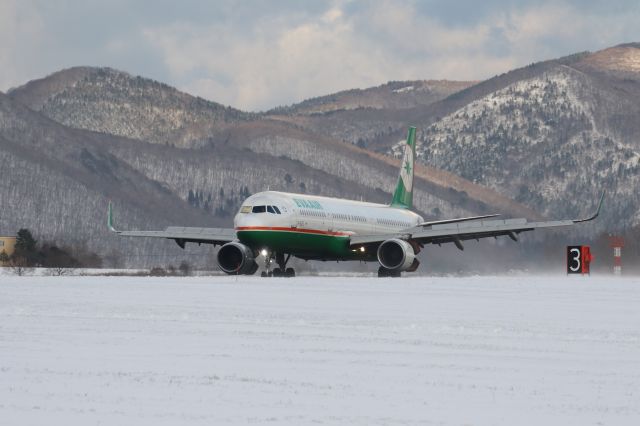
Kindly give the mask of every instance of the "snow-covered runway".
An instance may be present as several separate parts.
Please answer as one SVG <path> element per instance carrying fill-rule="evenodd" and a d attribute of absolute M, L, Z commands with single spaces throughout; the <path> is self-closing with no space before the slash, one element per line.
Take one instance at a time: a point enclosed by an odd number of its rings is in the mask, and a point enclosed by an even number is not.
<path fill-rule="evenodd" d="M 313 278 L 277 279 L 209 277 L 195 278 L 16 277 L 0 276 L 0 425 L 70 425 L 115 424 L 119 425 L 234 424 L 263 423 L 299 425 L 309 424 L 584 425 L 640 425 L 640 279 L 546 277 L 542 278 Z"/>

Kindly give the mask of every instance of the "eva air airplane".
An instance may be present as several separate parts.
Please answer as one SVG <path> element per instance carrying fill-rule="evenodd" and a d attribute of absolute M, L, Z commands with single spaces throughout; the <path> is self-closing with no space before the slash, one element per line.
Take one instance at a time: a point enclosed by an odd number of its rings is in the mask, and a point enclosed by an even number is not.
<path fill-rule="evenodd" d="M 113 228 L 112 209 L 109 204 L 108 225 L 110 230 L 122 236 L 164 238 L 173 240 L 182 248 L 188 243 L 222 245 L 217 254 L 217 261 L 221 270 L 228 274 L 255 274 L 259 268 L 257 260 L 262 255 L 264 263 L 263 276 L 294 276 L 296 271 L 286 266 L 291 256 L 307 260 L 336 261 L 375 261 L 379 263 L 378 275 L 397 277 L 402 272 L 412 272 L 418 270 L 419 262 L 416 256 L 426 244 L 452 243 L 463 251 L 462 241 L 490 237 L 507 236 L 516 241 L 519 233 L 536 229 L 568 226 L 592 220 L 598 216 L 604 195 L 600 199 L 597 211 L 587 219 L 540 222 L 529 222 L 525 219 L 486 220 L 499 215 L 489 215 L 432 221 L 426 221 L 419 215 L 411 211 L 415 152 L 415 128 L 411 127 L 408 132 L 400 174 L 391 203 L 387 205 L 318 196 L 271 191 L 261 192 L 246 198 L 234 219 L 234 229 L 179 227 L 169 227 L 162 231 L 119 231 Z M 270 269 L 274 259 L 278 267 Z"/>

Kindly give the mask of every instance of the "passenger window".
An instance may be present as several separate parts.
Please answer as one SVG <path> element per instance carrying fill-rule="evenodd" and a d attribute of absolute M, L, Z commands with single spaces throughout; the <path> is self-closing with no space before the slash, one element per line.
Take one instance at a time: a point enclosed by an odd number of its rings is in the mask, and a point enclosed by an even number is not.
<path fill-rule="evenodd" d="M 276 214 L 281 214 L 281 213 L 277 206 L 273 206 L 273 208 Z"/>
<path fill-rule="evenodd" d="M 254 206 L 252 210 L 253 213 L 265 213 L 266 211 L 266 206 L 262 205 L 264 206 Z"/>

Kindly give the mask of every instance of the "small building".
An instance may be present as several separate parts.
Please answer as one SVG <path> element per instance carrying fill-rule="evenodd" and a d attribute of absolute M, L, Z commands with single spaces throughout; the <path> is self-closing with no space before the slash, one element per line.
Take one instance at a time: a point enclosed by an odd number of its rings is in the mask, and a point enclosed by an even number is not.
<path fill-rule="evenodd" d="M 16 241 L 16 236 L 0 236 L 0 253 L 4 252 L 7 256 L 11 256 L 14 253 Z M 0 266 L 7 266 L 1 260 L 0 261 Z"/>

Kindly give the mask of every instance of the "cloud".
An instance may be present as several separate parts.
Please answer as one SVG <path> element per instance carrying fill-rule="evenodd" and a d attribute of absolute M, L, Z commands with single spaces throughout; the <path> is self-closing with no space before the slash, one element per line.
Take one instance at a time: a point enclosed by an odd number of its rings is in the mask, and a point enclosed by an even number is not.
<path fill-rule="evenodd" d="M 1 0 L 0 5 L 0 64 L 2 64 L 2 72 L 0 72 L 0 88 L 8 89 L 27 78 L 34 78 L 39 77 L 37 68 L 32 72 L 27 72 L 33 65 L 33 55 L 40 51 L 42 42 L 45 36 L 43 19 L 36 8 L 17 0 Z"/>
<path fill-rule="evenodd" d="M 347 14 L 340 6 L 333 5 L 323 13 L 301 19 L 297 16 L 259 19 L 243 32 L 234 31 L 235 22 L 196 27 L 183 23 L 146 29 L 142 32 L 147 41 L 160 51 L 173 78 L 181 82 L 181 88 L 208 98 L 250 110 L 263 109 L 345 89 L 378 85 L 390 80 L 431 78 L 476 79 L 509 69 L 514 63 L 511 58 L 493 58 L 484 51 L 483 46 L 490 37 L 490 27 L 484 23 L 468 28 L 450 28 L 427 16 L 416 17 L 416 11 L 411 5 L 399 6 L 394 3 L 382 3 L 356 14 Z"/>
<path fill-rule="evenodd" d="M 381 51 L 370 46 L 366 41 L 358 38 L 351 23 L 345 19 L 339 9 L 332 8 L 325 13 L 301 22 L 292 22 L 285 18 L 272 18 L 260 20 L 240 34 L 233 29 L 234 25 L 220 24 L 197 28 L 181 23 L 162 28 L 144 29 L 144 35 L 148 42 L 161 51 L 167 66 L 174 77 L 184 82 L 182 87 L 222 102 L 250 109 L 262 109 L 293 101 L 312 94 L 320 94 L 335 90 L 379 83 L 392 70 L 386 69 L 383 73 L 375 63 L 384 63 Z M 193 75 L 199 75 L 193 79 L 189 79 Z"/>
<path fill-rule="evenodd" d="M 640 4 L 635 0 L 612 0 L 608 2 L 567 0 L 559 1 L 516 0 L 507 4 L 497 0 L 487 0 L 481 4 L 470 0 L 381 1 L 361 2 L 349 1 L 303 2 L 288 0 L 273 2 L 222 0 L 187 0 L 178 4 L 169 0 L 158 0 L 151 11 L 146 4 L 116 0 L 107 4 L 97 0 L 67 0 L 63 2 L 0 0 L 0 58 L 3 68 L 0 78 L 0 88 L 7 88 L 73 65 L 106 65 L 160 80 L 199 96 L 247 110 L 261 110 L 341 90 L 382 84 L 390 80 L 421 79 L 483 79 L 535 61 L 552 58 L 584 50 L 595 50 L 623 42 L 640 40 Z"/>
<path fill-rule="evenodd" d="M 391 78 L 403 78 L 408 74 L 394 55 L 387 51 L 388 43 L 383 44 L 358 32 L 356 19 L 348 16 L 338 7 L 331 7 L 323 13 L 301 19 L 297 16 L 259 19 L 243 32 L 234 31 L 235 22 L 196 27 L 183 23 L 157 28 L 146 28 L 143 33 L 147 41 L 160 51 L 173 77 L 183 82 L 182 88 L 221 102 L 248 109 L 264 109 L 314 96 L 354 87 L 362 87 L 379 84 Z"/>

